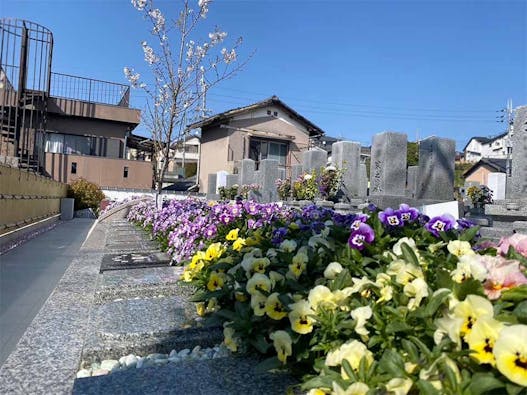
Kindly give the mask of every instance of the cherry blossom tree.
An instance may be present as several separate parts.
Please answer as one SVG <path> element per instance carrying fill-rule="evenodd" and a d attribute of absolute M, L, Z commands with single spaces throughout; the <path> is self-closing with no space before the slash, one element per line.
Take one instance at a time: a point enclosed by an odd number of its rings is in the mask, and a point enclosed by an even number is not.
<path fill-rule="evenodd" d="M 227 33 L 217 27 L 210 31 L 205 39 L 196 38 L 203 29 L 212 0 L 195 0 L 195 4 L 189 0 L 180 0 L 176 19 L 167 19 L 161 10 L 154 7 L 154 0 L 131 0 L 132 5 L 137 11 L 142 13 L 150 28 L 151 42 L 145 40 L 141 44 L 148 72 L 143 77 L 131 67 L 124 67 L 124 73 L 132 87 L 144 90 L 147 96 L 147 103 L 143 115 L 143 121 L 152 135 L 154 154 L 154 179 L 157 191 L 161 191 L 163 178 L 173 158 L 173 146 L 184 139 L 187 124 L 206 114 L 203 98 L 212 87 L 236 74 L 248 60 L 239 61 L 237 51 L 242 42 L 241 37 L 234 41 L 229 48 L 226 44 Z"/>

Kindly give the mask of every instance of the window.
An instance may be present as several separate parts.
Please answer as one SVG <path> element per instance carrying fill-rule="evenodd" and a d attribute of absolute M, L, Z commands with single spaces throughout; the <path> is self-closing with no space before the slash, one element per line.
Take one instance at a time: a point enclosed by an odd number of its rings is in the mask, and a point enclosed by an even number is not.
<path fill-rule="evenodd" d="M 125 166 L 124 168 L 123 175 L 124 178 L 128 178 L 128 167 Z"/>
<path fill-rule="evenodd" d="M 77 174 L 77 162 L 72 162 L 71 165 L 71 174 Z"/>
<path fill-rule="evenodd" d="M 271 115 L 271 110 L 267 110 L 267 115 Z"/>
<path fill-rule="evenodd" d="M 273 141 L 269 141 L 256 139 L 250 139 L 249 158 L 254 160 L 257 164 L 257 168 L 260 160 L 267 159 L 274 159 L 278 161 L 280 166 L 285 166 L 287 157 L 287 144 Z"/>
<path fill-rule="evenodd" d="M 45 152 L 53 153 L 66 154 L 92 155 L 96 155 L 96 138 L 89 136 L 72 135 L 53 133 L 47 133 L 45 141 Z"/>
<path fill-rule="evenodd" d="M 278 116 L 278 112 L 276 111 L 275 110 L 273 114 L 276 118 Z"/>

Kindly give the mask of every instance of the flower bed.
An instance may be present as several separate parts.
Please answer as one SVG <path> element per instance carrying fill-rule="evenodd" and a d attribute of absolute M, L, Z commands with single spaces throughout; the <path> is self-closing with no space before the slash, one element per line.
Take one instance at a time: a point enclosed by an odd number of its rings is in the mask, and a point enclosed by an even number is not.
<path fill-rule="evenodd" d="M 157 237 L 165 237 L 176 262 L 185 264 L 183 279 L 197 287 L 197 310 L 213 322 L 224 324 L 225 346 L 236 352 L 256 351 L 269 356 L 261 365 L 262 369 L 286 368 L 303 378 L 303 390 L 313 394 L 333 393 L 340 394 L 406 393 L 444 394 L 520 393 L 527 384 L 527 236 L 515 235 L 496 246 L 478 240 L 478 229 L 466 221 L 446 216 L 428 218 L 406 205 L 381 212 L 371 205 L 363 214 L 343 215 L 313 205 L 295 212 L 272 205 L 259 205 L 255 203 L 210 205 L 202 202 L 187 201 L 168 204 L 159 214 L 146 204 L 136 206 L 130 218 L 150 228 Z"/>

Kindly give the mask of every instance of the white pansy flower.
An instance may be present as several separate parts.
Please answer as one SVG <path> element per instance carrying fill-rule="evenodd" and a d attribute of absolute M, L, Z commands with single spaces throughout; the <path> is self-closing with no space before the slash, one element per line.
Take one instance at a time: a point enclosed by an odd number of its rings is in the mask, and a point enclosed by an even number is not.
<path fill-rule="evenodd" d="M 338 262 L 331 262 L 326 268 L 324 271 L 324 277 L 331 280 L 335 279 L 337 276 L 343 269 L 342 265 Z"/>

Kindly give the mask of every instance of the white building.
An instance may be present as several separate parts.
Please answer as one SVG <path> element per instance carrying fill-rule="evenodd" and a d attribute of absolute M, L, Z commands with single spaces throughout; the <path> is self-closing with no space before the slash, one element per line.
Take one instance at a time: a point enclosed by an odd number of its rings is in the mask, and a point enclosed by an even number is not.
<path fill-rule="evenodd" d="M 466 162 L 476 162 L 483 158 L 502 159 L 507 159 L 507 142 L 509 138 L 507 132 L 491 138 L 483 137 L 472 137 L 463 150 L 464 156 Z"/>

